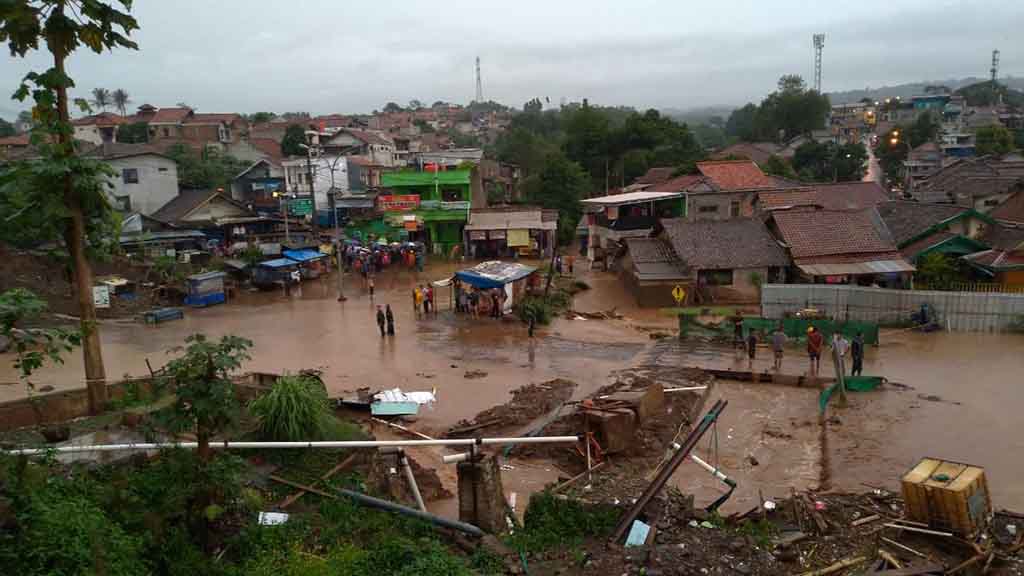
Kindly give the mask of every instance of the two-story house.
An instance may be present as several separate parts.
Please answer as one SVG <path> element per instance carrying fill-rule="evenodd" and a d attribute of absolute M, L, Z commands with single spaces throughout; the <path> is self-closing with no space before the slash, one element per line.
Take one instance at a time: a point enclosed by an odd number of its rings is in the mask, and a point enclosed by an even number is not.
<path fill-rule="evenodd" d="M 114 208 L 125 213 L 134 212 L 149 216 L 176 197 L 179 193 L 176 162 L 162 153 L 160 149 L 151 145 L 112 143 L 108 142 L 83 152 L 83 156 L 101 159 L 113 169 L 115 174 L 107 179 L 111 186 L 105 190 Z"/>
<path fill-rule="evenodd" d="M 474 181 L 479 185 L 479 177 L 474 177 L 472 169 L 430 172 L 390 172 L 382 174 L 381 193 L 376 198 L 377 210 L 383 214 L 384 221 L 391 229 L 393 238 L 401 237 L 423 242 L 436 254 L 450 254 L 455 247 L 462 244 L 464 228 L 468 220 L 473 195 Z"/>

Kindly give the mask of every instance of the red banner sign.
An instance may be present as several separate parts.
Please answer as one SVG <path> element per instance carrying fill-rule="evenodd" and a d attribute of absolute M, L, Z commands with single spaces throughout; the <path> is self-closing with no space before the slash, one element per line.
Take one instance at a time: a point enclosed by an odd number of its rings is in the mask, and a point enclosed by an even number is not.
<path fill-rule="evenodd" d="M 378 209 L 382 211 L 398 212 L 415 210 L 420 206 L 420 197 L 417 195 L 382 195 L 377 197 Z"/>

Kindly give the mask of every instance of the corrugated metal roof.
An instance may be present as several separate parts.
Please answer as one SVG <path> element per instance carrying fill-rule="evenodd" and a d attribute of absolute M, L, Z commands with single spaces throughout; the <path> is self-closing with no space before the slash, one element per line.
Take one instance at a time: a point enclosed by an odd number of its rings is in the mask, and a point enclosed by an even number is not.
<path fill-rule="evenodd" d="M 686 194 L 679 192 L 651 192 L 640 191 L 629 193 L 605 196 L 594 198 L 584 199 L 580 203 L 598 206 L 613 206 L 629 204 L 662 200 L 674 198 L 682 198 Z"/>
<path fill-rule="evenodd" d="M 878 261 L 841 263 L 798 264 L 799 269 L 805 273 L 812 276 L 870 275 L 877 274 L 908 272 L 916 271 L 915 267 L 904 260 L 882 260 Z"/>

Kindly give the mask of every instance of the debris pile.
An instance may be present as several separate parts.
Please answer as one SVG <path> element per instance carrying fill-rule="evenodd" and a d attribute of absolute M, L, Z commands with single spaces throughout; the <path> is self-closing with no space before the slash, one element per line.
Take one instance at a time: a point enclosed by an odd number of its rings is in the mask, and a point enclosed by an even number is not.
<path fill-rule="evenodd" d="M 538 384 L 530 384 L 513 390 L 511 402 L 490 408 L 480 413 L 472 420 L 463 420 L 457 423 L 444 434 L 444 438 L 461 438 L 478 436 L 484 434 L 494 435 L 500 432 L 509 432 L 525 426 L 555 410 L 569 399 L 577 386 L 574 382 L 562 379 L 555 379 Z"/>

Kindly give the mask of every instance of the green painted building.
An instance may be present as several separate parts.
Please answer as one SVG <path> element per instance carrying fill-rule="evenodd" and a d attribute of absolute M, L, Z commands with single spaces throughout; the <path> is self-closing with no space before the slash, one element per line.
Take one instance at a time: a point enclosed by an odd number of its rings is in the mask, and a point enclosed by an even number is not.
<path fill-rule="evenodd" d="M 462 245 L 464 227 L 468 220 L 472 197 L 472 170 L 467 169 L 436 172 L 423 172 L 407 171 L 381 174 L 381 192 L 377 197 L 377 209 L 382 215 L 382 222 L 393 231 L 391 238 L 424 242 L 434 254 L 451 254 L 454 247 Z"/>

